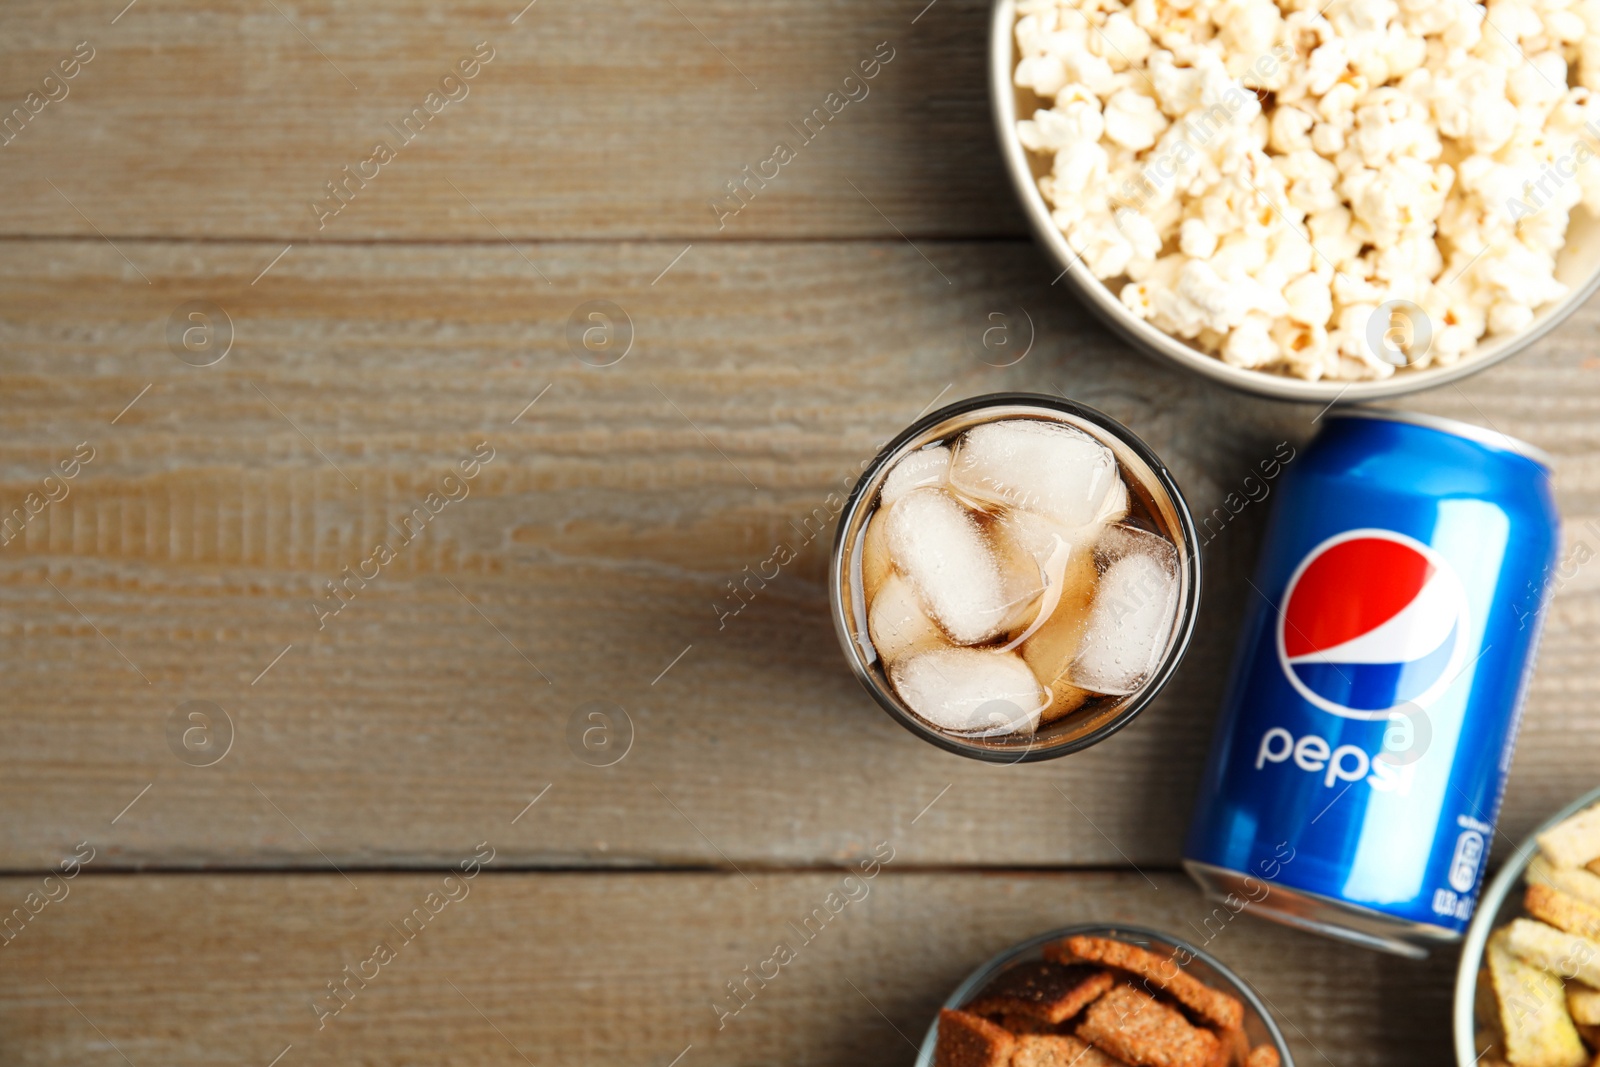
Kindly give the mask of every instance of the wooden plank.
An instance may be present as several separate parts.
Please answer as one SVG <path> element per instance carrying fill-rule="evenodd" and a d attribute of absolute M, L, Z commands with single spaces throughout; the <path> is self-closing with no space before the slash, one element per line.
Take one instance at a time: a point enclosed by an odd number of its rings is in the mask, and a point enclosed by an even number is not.
<path fill-rule="evenodd" d="M 944 0 L 917 18 L 927 0 L 785 0 L 757 5 L 725 0 L 559 2 L 510 0 L 453 5 L 448 13 L 420 0 L 356 5 L 320 0 L 220 7 L 197 0 L 134 5 L 114 22 L 97 0 L 23 0 L 0 9 L 0 115 L 34 98 L 38 113 L 15 121 L 5 147 L 5 234 L 280 239 L 640 238 L 874 237 L 1021 233 L 1022 223 L 995 150 L 984 69 L 987 2 Z M 481 42 L 492 56 L 471 80 L 428 98 Z M 69 81 L 42 81 L 82 41 L 93 58 Z M 332 219 L 328 182 L 338 182 L 345 205 Z M 373 155 L 380 141 L 393 159 Z"/>
<path fill-rule="evenodd" d="M 366 1063 L 579 1064 L 906 1064 L 942 999 L 971 970 L 1023 938 L 1073 923 L 1134 922 L 1200 941 L 1271 1000 L 1300 1064 L 1367 1065 L 1449 1062 L 1450 953 L 1416 965 L 1238 916 L 1224 924 L 1176 875 L 1063 875 L 896 874 L 891 866 L 869 881 L 834 873 L 762 875 L 755 890 L 734 875 L 541 875 L 484 873 L 446 889 L 442 875 L 358 874 L 355 889 L 335 875 L 79 877 L 10 942 L 0 960 L 0 1021 L 9 1059 L 34 1064 L 148 1064 L 268 1063 L 287 1049 L 281 1065 Z M 746 968 L 778 976 L 734 1000 L 727 984 L 746 981 Z M 830 918 L 801 926 L 832 894 L 855 899 Z M 38 878 L 1 882 L 7 907 L 38 886 Z M 783 967 L 761 967 L 781 942 L 795 954 Z M 400 924 L 438 892 L 429 921 Z M 387 964 L 367 963 L 382 940 L 394 954 Z M 330 982 L 344 982 L 342 1000 L 329 993 Z"/>
<path fill-rule="evenodd" d="M 1305 441 L 1318 411 L 1234 396 L 1126 353 L 1050 280 L 1047 264 L 1026 244 L 785 243 L 697 246 L 654 282 L 681 249 L 668 243 L 543 245 L 529 250 L 548 284 L 513 250 L 498 246 L 297 246 L 253 286 L 277 245 L 144 243 L 130 249 L 152 282 L 128 281 L 116 252 L 99 242 L 0 242 L 0 504 L 13 509 L 82 441 L 96 451 L 70 489 L 0 552 L 0 652 L 9 732 L 0 763 L 0 866 L 49 866 L 81 839 L 106 833 L 105 866 L 432 865 L 548 792 L 497 844 L 509 862 L 549 865 L 799 865 L 835 862 L 890 834 L 914 864 L 1174 865 L 1221 690 L 1265 505 L 1248 506 L 1207 544 L 1203 620 L 1181 675 L 1135 725 L 1092 751 L 1041 766 L 988 768 L 933 750 L 888 721 L 848 675 L 826 617 L 826 535 L 800 532 L 885 440 L 931 403 L 1000 389 L 1065 390 L 1131 424 L 1168 460 L 1199 513 L 1210 514 L 1281 441 Z M 1413 406 L 1497 425 L 1555 451 L 1572 537 L 1600 547 L 1585 519 L 1600 516 L 1600 400 L 1586 343 L 1598 320 L 1593 305 L 1531 353 Z M 1502 825 L 1514 837 L 1593 782 L 1600 573 L 1590 564 L 1563 580 L 1547 632 Z M 312 605 L 484 440 L 496 451 L 469 491 L 320 629 Z M 173 308 L 202 297 L 226 307 L 237 339 L 225 360 L 203 369 L 178 361 L 163 336 Z M 566 345 L 573 309 L 595 298 L 625 306 L 636 333 L 631 353 L 610 367 L 586 366 Z M 213 700 L 232 716 L 234 746 L 211 768 L 181 763 L 166 733 L 182 703 Z M 582 764 L 567 744 L 592 700 L 625 708 L 636 737 L 626 758 L 605 770 Z M 993 314 L 1021 307 L 1037 329 L 1027 358 L 1001 370 L 978 343 Z M 799 558 L 732 615 L 727 587 L 791 542 Z"/>

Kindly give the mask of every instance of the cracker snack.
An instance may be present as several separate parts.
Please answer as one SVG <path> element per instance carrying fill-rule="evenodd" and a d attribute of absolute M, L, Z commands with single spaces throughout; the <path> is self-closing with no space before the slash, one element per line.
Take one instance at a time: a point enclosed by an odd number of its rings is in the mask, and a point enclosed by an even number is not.
<path fill-rule="evenodd" d="M 1009 1067 L 1017 1039 L 995 1024 L 978 1016 L 959 1010 L 943 1009 L 940 1013 L 935 1061 L 935 1067 Z"/>
<path fill-rule="evenodd" d="M 990 984 L 979 998 L 967 1006 L 967 1010 L 984 1015 L 1021 1015 L 1053 1024 L 1059 1024 L 1076 1015 L 1086 1005 L 1108 990 L 1114 981 L 1109 972 L 1088 966 L 1069 966 L 1045 960 L 1021 964 L 1005 971 Z"/>
<path fill-rule="evenodd" d="M 1166 956 L 1115 938 L 1077 936 L 1043 946 L 1043 959 L 1017 963 L 1003 971 L 958 1011 L 941 1012 L 935 1059 L 938 1067 L 1280 1067 L 1280 1055 L 1270 1044 L 1252 1048 L 1244 1030 L 1244 1005 L 1233 995 L 1205 984 L 1184 970 L 1175 953 Z"/>
<path fill-rule="evenodd" d="M 1215 1034 L 1189 1024 L 1182 1014 L 1129 985 L 1119 985 L 1090 1006 L 1077 1030 L 1079 1036 L 1116 1055 L 1126 1063 L 1147 1067 L 1209 1067 L 1220 1044 Z"/>
<path fill-rule="evenodd" d="M 1013 1067 L 1103 1067 L 1117 1067 L 1121 1062 L 1072 1035 L 1052 1035 L 1048 1036 L 1027 1036 L 1019 1038 L 1011 1063 Z"/>
<path fill-rule="evenodd" d="M 1557 868 L 1572 868 L 1584 866 L 1600 857 L 1600 804 L 1577 814 L 1538 835 L 1537 840 L 1542 854 Z"/>
<path fill-rule="evenodd" d="M 1523 904 L 1528 916 L 1516 918 L 1490 935 L 1485 954 L 1486 969 L 1480 976 L 1476 1011 L 1481 1059 L 1486 1066 L 1503 1062 L 1515 1067 L 1580 1067 L 1600 1060 L 1600 897 L 1600 807 L 1596 804 L 1536 836 L 1541 853 L 1528 864 Z"/>
<path fill-rule="evenodd" d="M 1486 953 L 1492 985 L 1497 999 L 1507 1060 L 1521 1067 L 1582 1067 L 1589 1059 L 1566 1007 L 1561 979 L 1512 955 L 1508 931 L 1500 930 L 1491 937 Z"/>
<path fill-rule="evenodd" d="M 1067 939 L 1063 944 L 1070 958 L 1094 961 L 1129 972 L 1159 987 L 1211 1024 L 1224 1029 L 1236 1029 L 1242 1024 L 1243 1006 L 1236 998 L 1205 985 L 1183 971 L 1169 958 L 1163 958 L 1140 947 L 1111 939 L 1079 936 Z M 1046 947 L 1047 958 L 1060 958 L 1063 945 L 1059 944 Z"/>
<path fill-rule="evenodd" d="M 1549 886 L 1529 885 L 1525 894 L 1524 906 L 1535 918 L 1566 932 L 1593 940 L 1600 939 L 1600 909 Z"/>

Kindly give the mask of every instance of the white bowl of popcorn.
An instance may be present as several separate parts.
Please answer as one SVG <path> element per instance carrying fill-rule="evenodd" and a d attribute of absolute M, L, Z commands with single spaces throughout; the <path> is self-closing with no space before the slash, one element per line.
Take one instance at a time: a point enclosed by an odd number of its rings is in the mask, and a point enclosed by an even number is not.
<path fill-rule="evenodd" d="M 1290 400 L 1355 401 L 1388 397 L 1452 381 L 1511 355 L 1552 329 L 1600 283 L 1600 0 L 1490 0 L 1489 10 L 1469 0 L 1101 0 L 996 0 L 991 31 L 991 91 L 1002 152 L 1033 230 L 1089 307 L 1134 344 L 1230 386 Z"/>

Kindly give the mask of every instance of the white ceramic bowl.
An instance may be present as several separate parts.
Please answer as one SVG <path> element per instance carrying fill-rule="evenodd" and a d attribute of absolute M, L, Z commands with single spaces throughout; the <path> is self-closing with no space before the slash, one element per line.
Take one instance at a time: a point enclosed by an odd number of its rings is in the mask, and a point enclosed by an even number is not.
<path fill-rule="evenodd" d="M 1488 938 L 1492 931 L 1523 913 L 1521 886 L 1523 875 L 1530 861 L 1538 852 L 1537 835 L 1582 810 L 1600 802 L 1600 788 L 1595 788 L 1553 815 L 1520 844 L 1484 890 L 1462 944 L 1455 985 L 1452 1014 L 1453 1039 L 1458 1067 L 1476 1067 L 1482 1060 L 1481 1050 L 1476 1049 L 1475 1002 L 1476 985 Z"/>
<path fill-rule="evenodd" d="M 1289 400 L 1324 403 L 1365 401 L 1393 397 L 1454 381 L 1497 363 L 1539 339 L 1579 306 L 1600 286 L 1600 223 L 1579 209 L 1573 213 L 1566 246 L 1558 258 L 1556 275 L 1570 290 L 1565 298 L 1541 308 L 1528 328 L 1516 334 L 1484 340 L 1474 351 L 1452 366 L 1400 371 L 1382 381 L 1310 381 L 1232 366 L 1166 333 L 1128 311 L 1109 287 L 1081 265 L 1072 266 L 1076 259 L 1065 238 L 1050 218 L 1050 211 L 1037 185 L 1037 177 L 1048 172 L 1048 164 L 1029 155 L 1016 134 L 1018 116 L 1028 117 L 1043 103 L 1030 92 L 1016 88 L 1012 79 L 1017 57 L 1014 40 L 1015 0 L 996 0 L 992 14 L 990 48 L 990 81 L 991 101 L 1002 155 L 1030 227 L 1080 298 L 1109 326 L 1139 350 L 1167 360 L 1226 385 L 1252 393 Z"/>

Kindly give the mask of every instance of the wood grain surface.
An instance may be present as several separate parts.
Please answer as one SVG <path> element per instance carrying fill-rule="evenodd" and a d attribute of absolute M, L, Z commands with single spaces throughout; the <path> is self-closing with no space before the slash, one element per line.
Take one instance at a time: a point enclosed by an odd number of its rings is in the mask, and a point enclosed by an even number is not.
<path fill-rule="evenodd" d="M 940 1003 L 967 973 L 1026 937 L 1077 923 L 1131 923 L 1184 932 L 1197 943 L 1211 909 L 1184 879 L 1164 874 L 895 874 L 894 862 L 869 881 L 837 872 L 758 876 L 754 888 L 733 874 L 482 874 L 447 886 L 442 875 L 353 872 L 354 886 L 333 875 L 78 877 L 66 899 L 49 905 L 4 950 L 0 968 L 0 1035 L 7 1061 L 42 1064 L 147 1063 L 265 1065 L 291 1045 L 281 1064 L 411 1063 L 580 1065 L 597 1063 L 768 1064 L 909 1063 Z M 1212 918 L 1210 948 L 1267 997 L 1299 1064 L 1364 1065 L 1447 1061 L 1449 959 L 1406 963 L 1269 925 L 1244 913 L 1225 925 Z M 765 986 L 752 978 L 781 942 L 795 954 Z M 849 903 L 827 921 L 803 925 L 832 893 Z M 0 880 L 1 899 L 22 898 L 37 880 Z M 401 924 L 437 892 L 429 920 Z M 379 941 L 391 946 L 392 960 L 372 964 Z"/>
<path fill-rule="evenodd" d="M 994 148 L 982 66 L 988 7 L 980 0 L 421 3 L 18 0 L 0 7 L 0 123 L 73 54 L 88 55 L 60 95 L 0 137 L 0 835 L 0 915 L 24 903 L 62 859 L 95 850 L 68 896 L 0 936 L 0 1064 L 226 1063 L 905 1064 L 938 1003 L 965 973 L 1013 942 L 1072 921 L 1135 922 L 1204 940 L 1208 909 L 1175 868 L 1268 504 L 1224 509 L 1259 460 L 1314 433 L 1322 411 L 1234 395 L 1130 354 L 1069 297 L 1023 231 Z M 1207 530 L 1201 625 L 1181 672 L 1137 723 L 1092 751 L 1030 767 L 985 767 L 934 750 L 891 723 L 849 676 L 828 621 L 825 578 L 833 512 L 882 442 L 932 405 L 1001 389 L 1069 395 L 1124 420 L 1168 462 Z M 1594 782 L 1600 674 L 1600 370 L 1593 303 L 1522 357 L 1403 405 L 1494 427 L 1552 451 L 1571 560 L 1556 592 L 1513 770 L 1496 853 Z M 1301 1065 L 1447 1063 L 1452 952 L 1406 964 L 1244 918 L 1208 946 L 1271 997 Z M 882 841 L 895 861 L 768 989 L 719 1030 L 715 1000 Z M 481 842 L 496 860 L 322 1030 L 313 1003 Z M 775 179 L 748 180 L 781 140 L 794 151 Z M 797 553 L 775 579 L 750 580 L 782 543 Z M 378 139 L 393 139 L 395 156 L 357 180 Z M 611 328 L 595 349 L 581 342 L 597 311 Z"/>
<path fill-rule="evenodd" d="M 433 864 L 479 824 L 549 788 L 537 832 L 508 837 L 501 852 L 523 864 L 829 864 L 919 820 L 903 859 L 925 865 L 1175 864 L 1266 508 L 1249 507 L 1210 537 L 1200 633 L 1179 677 L 1133 728 L 1086 754 L 1033 767 L 985 767 L 935 751 L 891 723 L 849 677 L 825 613 L 829 508 L 881 442 L 933 402 L 1001 388 L 1069 393 L 1126 420 L 1169 461 L 1198 513 L 1206 516 L 1280 440 L 1304 443 L 1318 411 L 1230 396 L 1127 354 L 1057 290 L 1031 247 L 1012 243 L 937 246 L 932 264 L 902 242 L 697 247 L 656 283 L 671 246 L 540 245 L 545 284 L 510 249 L 369 246 L 297 248 L 254 286 L 242 280 L 265 259 L 259 245 L 142 243 L 133 249 L 152 284 L 118 280 L 114 251 L 99 242 L 13 242 L 0 246 L 0 317 L 7 323 L 2 499 L 14 507 L 53 463 L 88 441 L 96 458 L 0 555 L 11 718 L 0 856 L 9 867 L 45 867 L 151 785 L 107 851 L 111 866 Z M 1592 782 L 1596 578 L 1582 568 L 1557 594 L 1504 825 L 1513 836 Z M 1592 392 L 1578 342 L 1594 325 L 1586 311 L 1536 354 L 1422 400 L 1428 410 L 1488 418 L 1559 453 L 1562 503 L 1577 527 L 1595 513 Z M 232 319 L 233 351 L 210 368 L 181 363 L 164 340 L 168 313 L 194 297 L 216 301 Z M 627 309 L 634 349 L 606 368 L 581 363 L 564 340 L 570 310 L 600 297 Z M 191 767 L 174 755 L 169 728 L 189 700 L 215 701 L 233 721 L 233 749 L 212 767 Z M 619 705 L 633 722 L 633 747 L 615 767 L 585 766 L 567 743 L 569 726 L 593 700 Z M 1004 370 L 984 364 L 989 309 L 1020 308 L 1036 323 L 1032 351 Z M 399 525 L 483 441 L 495 455 L 409 546 Z M 784 541 L 800 558 L 742 604 L 728 590 Z M 325 585 L 356 571 L 381 539 L 398 555 L 341 607 Z"/>
<path fill-rule="evenodd" d="M 7 111 L 85 40 L 95 56 L 2 152 L 10 174 L 2 233 L 44 234 L 359 239 L 633 238 L 738 239 L 773 237 L 967 236 L 1022 232 L 1021 215 L 1005 186 L 988 110 L 984 58 L 988 5 L 980 0 L 941 0 L 912 24 L 928 0 L 790 2 L 755 7 L 732 0 L 537 0 L 512 24 L 525 0 L 436 5 L 421 1 L 224 3 L 142 1 L 115 23 L 102 0 L 21 0 L 0 9 L 0 101 Z M 408 135 L 404 121 L 481 42 L 494 53 L 478 73 Z M 312 209 L 345 169 L 375 177 L 346 186 L 348 205 L 329 221 Z M 359 171 L 379 140 L 395 149 L 393 161 Z M 781 142 L 794 153 L 787 163 L 760 170 Z"/>

